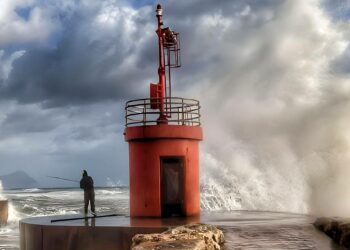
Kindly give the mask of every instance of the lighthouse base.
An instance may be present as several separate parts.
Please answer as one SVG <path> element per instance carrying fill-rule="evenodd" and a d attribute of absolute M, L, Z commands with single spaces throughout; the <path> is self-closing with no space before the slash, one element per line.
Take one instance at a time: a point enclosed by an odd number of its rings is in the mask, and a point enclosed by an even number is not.
<path fill-rule="evenodd" d="M 199 143 L 202 139 L 202 128 L 197 126 L 167 125 L 161 125 L 127 127 L 125 130 L 125 138 L 129 145 L 129 163 L 130 185 L 130 215 L 133 217 L 153 217 L 182 216 L 198 216 L 200 212 L 199 164 Z"/>

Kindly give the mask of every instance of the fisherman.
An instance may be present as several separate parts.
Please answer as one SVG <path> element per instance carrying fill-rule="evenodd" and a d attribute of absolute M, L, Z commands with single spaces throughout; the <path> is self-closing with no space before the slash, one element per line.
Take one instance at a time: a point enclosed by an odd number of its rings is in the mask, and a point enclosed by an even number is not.
<path fill-rule="evenodd" d="M 95 196 L 94 189 L 93 180 L 88 174 L 86 170 L 83 170 L 82 178 L 80 182 L 80 188 L 83 189 L 84 189 L 84 210 L 85 216 L 88 212 L 88 207 L 90 201 L 90 206 L 92 215 L 96 216 L 95 209 Z"/>

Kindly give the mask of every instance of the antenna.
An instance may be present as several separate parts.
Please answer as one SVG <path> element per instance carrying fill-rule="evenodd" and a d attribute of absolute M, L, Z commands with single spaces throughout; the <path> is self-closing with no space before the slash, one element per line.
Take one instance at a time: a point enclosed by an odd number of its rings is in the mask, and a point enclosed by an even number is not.
<path fill-rule="evenodd" d="M 159 117 L 157 120 L 157 124 L 167 124 L 167 118 L 171 117 L 170 111 L 171 109 L 171 103 L 170 99 L 172 95 L 171 90 L 171 68 L 177 68 L 181 66 L 180 49 L 179 34 L 173 31 L 168 27 L 163 28 L 163 10 L 160 4 L 158 4 L 156 10 L 156 14 L 158 25 L 156 32 L 158 37 L 159 51 L 159 66 L 158 71 L 159 81 L 157 84 L 151 83 L 150 87 L 151 107 L 153 109 L 159 109 L 160 113 Z"/>

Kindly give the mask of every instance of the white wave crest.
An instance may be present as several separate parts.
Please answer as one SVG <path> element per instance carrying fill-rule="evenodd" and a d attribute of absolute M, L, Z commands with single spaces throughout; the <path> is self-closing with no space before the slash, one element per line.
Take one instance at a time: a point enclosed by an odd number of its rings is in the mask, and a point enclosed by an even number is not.
<path fill-rule="evenodd" d="M 3 188 L 1 180 L 0 181 L 0 200 L 4 199 L 4 197 L 2 193 Z"/>
<path fill-rule="evenodd" d="M 32 188 L 30 189 L 24 189 L 23 192 L 28 192 L 26 193 L 30 192 L 28 193 L 37 192 L 41 191 L 41 189 L 37 188 Z"/>
<path fill-rule="evenodd" d="M 22 220 L 22 216 L 20 216 L 20 214 L 15 208 L 12 203 L 12 202 L 9 201 L 8 206 L 8 222 L 18 222 L 21 218 Z"/>

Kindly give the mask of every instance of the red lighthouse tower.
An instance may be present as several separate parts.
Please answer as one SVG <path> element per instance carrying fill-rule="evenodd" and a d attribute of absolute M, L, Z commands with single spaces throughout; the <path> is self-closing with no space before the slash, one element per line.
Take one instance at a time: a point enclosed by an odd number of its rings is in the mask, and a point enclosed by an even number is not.
<path fill-rule="evenodd" d="M 171 68 L 180 67 L 180 46 L 178 34 L 167 27 L 163 27 L 162 12 L 161 6 L 157 5 L 156 14 L 158 25 L 156 32 L 158 36 L 159 48 L 159 66 L 158 71 L 159 83 L 150 85 L 150 98 L 131 100 L 126 103 L 126 118 L 125 139 L 129 144 L 130 195 L 130 216 L 135 217 L 163 217 L 175 215 L 182 216 L 191 216 L 198 215 L 200 211 L 199 174 L 199 143 L 202 139 L 202 130 L 200 124 L 199 101 L 171 96 Z"/>

